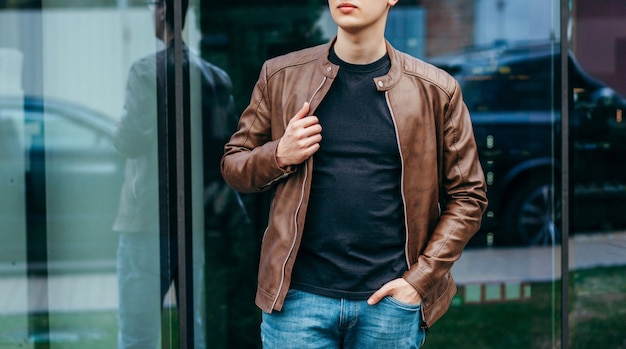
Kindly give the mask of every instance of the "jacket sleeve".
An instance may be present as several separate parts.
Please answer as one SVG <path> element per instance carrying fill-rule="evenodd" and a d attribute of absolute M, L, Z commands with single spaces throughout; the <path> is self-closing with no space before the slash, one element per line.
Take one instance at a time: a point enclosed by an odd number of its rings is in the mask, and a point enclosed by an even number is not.
<path fill-rule="evenodd" d="M 295 170 L 295 166 L 284 169 L 279 166 L 276 159 L 276 150 L 279 140 L 277 135 L 272 135 L 277 126 L 273 123 L 283 123 L 282 115 L 278 115 L 272 108 L 268 91 L 267 61 L 263 66 L 258 80 L 253 90 L 250 103 L 241 116 L 238 123 L 237 129 L 225 146 L 224 153 L 221 162 L 221 171 L 225 180 L 231 187 L 240 192 L 249 193 L 264 191 L 270 188 L 272 184 L 286 177 Z"/>
<path fill-rule="evenodd" d="M 443 278 L 450 270 L 454 262 L 460 258 L 462 251 L 470 239 L 479 229 L 483 213 L 487 205 L 486 189 L 483 171 L 478 157 L 477 148 L 468 109 L 462 99 L 462 95 L 459 84 L 455 81 L 449 104 L 444 110 L 443 131 L 443 150 L 442 159 L 440 195 L 442 208 L 440 217 L 434 228 L 425 248 L 409 271 L 405 273 L 404 278 L 416 288 L 424 298 L 437 286 L 437 282 Z"/>
<path fill-rule="evenodd" d="M 113 142 L 116 149 L 122 154 L 130 158 L 134 158 L 140 156 L 149 152 L 156 143 L 157 111 L 157 107 L 156 70 L 154 66 L 156 63 L 147 59 L 143 59 L 135 63 L 131 67 L 126 85 L 124 108 L 114 136 Z"/>

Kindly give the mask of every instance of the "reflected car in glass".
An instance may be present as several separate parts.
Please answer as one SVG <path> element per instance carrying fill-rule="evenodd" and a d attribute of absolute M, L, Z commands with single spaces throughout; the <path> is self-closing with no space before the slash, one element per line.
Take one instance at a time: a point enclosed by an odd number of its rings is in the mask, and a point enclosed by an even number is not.
<path fill-rule="evenodd" d="M 22 262 L 28 256 L 29 261 L 55 262 L 62 261 L 112 260 L 118 239 L 112 231 L 112 224 L 117 210 L 123 175 L 123 157 L 113 148 L 112 139 L 115 129 L 115 120 L 93 110 L 71 103 L 50 98 L 43 99 L 34 97 L 16 98 L 0 96 L 0 174 L 5 197 L 0 201 L 3 211 L 0 215 L 0 223 L 12 234 L 2 234 L 0 248 L 2 261 Z"/>
<path fill-rule="evenodd" d="M 501 43 L 490 47 L 476 48 L 459 53 L 428 59 L 431 63 L 449 72 L 460 82 L 465 101 L 471 114 L 481 162 L 484 169 L 488 186 L 489 206 L 483 220 L 483 227 L 471 243 L 494 245 L 546 245 L 559 244 L 561 240 L 561 182 L 563 172 L 561 129 L 561 67 L 559 46 L 554 43 Z M 626 226 L 626 215 L 619 211 L 626 196 L 626 164 L 623 160 L 626 150 L 626 123 L 623 118 L 626 101 L 612 89 L 585 73 L 570 52 L 568 61 L 569 99 L 569 185 L 570 233 L 608 231 Z"/>

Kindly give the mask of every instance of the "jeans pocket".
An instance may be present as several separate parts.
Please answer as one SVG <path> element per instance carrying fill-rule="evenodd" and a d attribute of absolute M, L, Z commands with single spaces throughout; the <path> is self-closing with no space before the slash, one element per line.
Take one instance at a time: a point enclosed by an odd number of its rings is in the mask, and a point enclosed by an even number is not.
<path fill-rule="evenodd" d="M 300 291 L 300 290 L 290 288 L 287 292 L 286 297 L 287 298 L 296 296 Z"/>
<path fill-rule="evenodd" d="M 413 304 L 406 303 L 398 300 L 394 298 L 391 296 L 385 296 L 382 301 L 385 301 L 391 304 L 396 307 L 401 308 L 401 309 L 413 312 L 420 311 L 421 309 L 421 303 Z"/>

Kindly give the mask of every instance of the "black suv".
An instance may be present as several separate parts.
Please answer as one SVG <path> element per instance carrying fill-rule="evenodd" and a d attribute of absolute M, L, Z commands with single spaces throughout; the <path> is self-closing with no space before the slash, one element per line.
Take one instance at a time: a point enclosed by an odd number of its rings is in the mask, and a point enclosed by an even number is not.
<path fill-rule="evenodd" d="M 561 155 L 561 70 L 559 46 L 554 43 L 526 44 L 500 44 L 488 48 L 468 50 L 457 54 L 433 58 L 428 61 L 452 74 L 460 82 L 466 104 L 470 110 L 482 165 L 486 175 L 490 202 L 481 231 L 472 242 L 502 245 L 547 245 L 560 243 L 561 188 L 569 188 L 570 228 L 573 233 L 611 230 L 626 226 L 625 202 L 626 194 L 626 122 L 623 117 L 626 101 L 610 88 L 584 73 L 570 53 L 569 58 L 569 175 L 570 183 L 565 187 L 561 185 L 562 162 Z"/>

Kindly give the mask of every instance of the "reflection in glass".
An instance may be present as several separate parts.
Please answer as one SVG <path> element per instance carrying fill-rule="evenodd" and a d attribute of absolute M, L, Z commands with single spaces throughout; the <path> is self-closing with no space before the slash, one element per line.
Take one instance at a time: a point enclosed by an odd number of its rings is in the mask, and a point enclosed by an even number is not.
<path fill-rule="evenodd" d="M 433 327 L 431 334 L 433 347 L 453 347 L 457 345 L 475 348 L 497 347 L 516 348 L 558 346 L 560 334 L 560 221 L 560 132 L 561 96 L 560 62 L 558 9 L 559 2 L 532 1 L 531 2 L 495 1 L 472 2 L 475 21 L 468 26 L 474 38 L 465 48 L 454 48 L 457 32 L 448 32 L 450 49 L 427 59 L 459 79 L 472 119 L 481 162 L 487 178 L 489 203 L 481 229 L 452 271 L 461 285 L 449 315 L 439 329 Z M 451 333 L 462 333 L 458 343 Z"/>
<path fill-rule="evenodd" d="M 626 54 L 626 43 L 623 24 L 626 19 L 626 12 L 623 1 L 615 0 L 604 1 L 576 0 L 571 2 L 572 15 L 570 48 L 577 61 L 579 67 L 593 77 L 593 84 L 582 84 L 573 76 L 573 82 L 570 137 L 572 155 L 569 170 L 572 180 L 570 189 L 574 194 L 571 201 L 571 219 L 574 235 L 570 243 L 570 272 L 571 278 L 569 315 L 568 319 L 570 348 L 626 348 L 624 314 L 626 310 L 626 220 L 626 165 L 623 160 L 626 152 L 626 124 L 623 119 L 623 113 L 626 108 L 626 72 L 624 65 Z"/>
<path fill-rule="evenodd" d="M 193 327 L 194 338 L 186 338 L 188 347 L 202 348 L 206 346 L 202 289 L 205 273 L 205 237 L 222 236 L 223 223 L 218 215 L 233 215 L 240 206 L 237 195 L 230 191 L 224 191 L 218 168 L 224 137 L 235 122 L 229 77 L 221 70 L 196 56 L 183 44 L 182 60 L 183 84 L 182 89 L 177 89 L 175 72 L 176 66 L 173 25 L 173 0 L 152 4 L 155 36 L 165 44 L 165 48 L 134 63 L 130 71 L 126 91 L 125 108 L 116 133 L 115 147 L 127 157 L 125 181 L 122 190 L 119 213 L 113 228 L 121 233 L 118 255 L 119 317 L 119 348 L 154 347 L 158 341 L 161 325 L 161 305 L 167 292 L 171 290 L 175 297 L 168 302 L 187 307 Z M 181 106 L 188 126 L 191 149 L 185 150 L 191 154 L 190 192 L 185 193 L 191 197 L 191 249 L 179 245 L 176 203 L 178 179 L 176 169 L 177 111 Z M 179 287 L 179 276 L 185 266 L 191 273 L 190 291 Z M 187 253 L 188 265 L 180 265 L 178 255 Z M 179 303 L 181 291 L 190 294 L 186 304 Z M 183 94 L 184 106 L 175 105 L 175 97 Z M 208 276 L 223 272 L 212 268 Z M 185 2 L 183 12 L 187 14 Z"/>
<path fill-rule="evenodd" d="M 117 266 L 119 313 L 118 348 L 153 347 L 159 342 L 161 325 L 161 310 L 164 297 L 176 275 L 177 255 L 176 233 L 171 233 L 166 225 L 161 232 L 159 214 L 159 162 L 158 131 L 159 119 L 166 120 L 167 94 L 175 92 L 165 84 L 168 64 L 167 51 L 160 51 L 156 54 L 145 57 L 133 63 L 129 72 L 125 92 L 124 110 L 115 133 L 114 143 L 117 150 L 126 157 L 125 177 L 120 196 L 118 214 L 112 229 L 120 233 L 117 254 Z M 167 44 L 170 38 L 163 35 L 171 33 L 165 31 L 165 11 L 162 6 L 158 11 L 152 10 L 155 36 Z"/>

